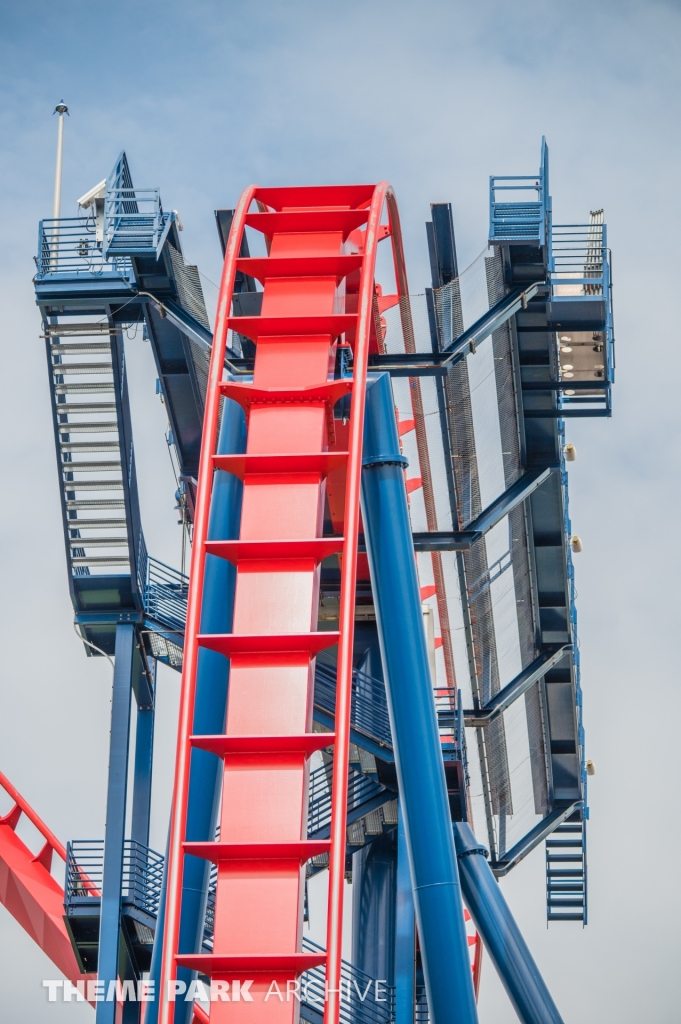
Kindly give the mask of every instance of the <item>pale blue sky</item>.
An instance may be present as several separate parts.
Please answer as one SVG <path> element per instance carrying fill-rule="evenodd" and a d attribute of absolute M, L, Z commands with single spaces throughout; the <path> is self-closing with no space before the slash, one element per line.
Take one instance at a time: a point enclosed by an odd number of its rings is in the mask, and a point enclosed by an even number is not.
<path fill-rule="evenodd" d="M 5 472 L 0 688 L 0 770 L 8 774 L 63 839 L 102 835 L 110 672 L 106 663 L 86 660 L 74 635 L 65 572 L 44 357 L 31 285 L 38 219 L 50 214 L 56 120 L 51 112 L 62 95 L 72 111 L 66 125 L 63 213 L 75 212 L 75 199 L 107 174 L 120 148 L 126 148 L 137 185 L 160 185 L 165 205 L 182 213 L 186 255 L 216 281 L 220 262 L 212 210 L 234 204 L 245 185 L 390 180 L 396 188 L 406 239 L 411 289 L 419 292 L 428 281 L 424 223 L 431 201 L 452 201 L 462 266 L 480 252 L 487 238 L 487 182 L 489 173 L 535 173 L 542 133 L 551 147 L 551 187 L 556 221 L 585 220 L 590 210 L 604 205 L 613 252 L 618 370 L 613 420 L 570 423 L 567 434 L 579 451 L 570 475 L 572 521 L 585 546 L 576 563 L 588 754 L 598 765 L 590 790 L 590 925 L 544 927 L 543 853 L 540 849 L 502 884 L 567 1023 L 674 1024 L 679 1019 L 678 746 L 679 407 L 678 244 L 681 233 L 678 193 L 681 3 L 649 0 L 533 0 L 308 2 L 121 2 L 114 4 L 0 0 L 0 197 L 3 401 L 0 407 L 0 455 Z M 164 420 L 147 351 L 130 351 L 137 448 L 146 471 L 142 489 L 145 530 L 159 556 L 177 563 L 178 544 L 162 440 Z M 46 1005 L 39 981 L 52 970 L 4 910 L 0 910 L 0 1003 L 7 1018 L 60 1022 L 93 1019 L 88 1007 Z M 480 1007 L 481 1024 L 511 1024 L 516 1017 L 486 961 Z M 169 736 L 176 680 L 165 677 L 160 718 Z M 168 783 L 169 755 L 159 770 L 159 786 Z"/>

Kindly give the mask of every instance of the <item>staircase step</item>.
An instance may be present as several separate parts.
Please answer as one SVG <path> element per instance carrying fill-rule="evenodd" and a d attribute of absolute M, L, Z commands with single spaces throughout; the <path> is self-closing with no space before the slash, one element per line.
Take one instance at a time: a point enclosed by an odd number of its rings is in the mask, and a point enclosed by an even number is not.
<path fill-rule="evenodd" d="M 245 474 L 304 473 L 318 473 L 325 475 L 331 471 L 344 466 L 347 460 L 347 452 L 325 452 L 319 453 L 248 455 L 213 455 L 213 464 L 215 468 L 231 473 L 243 481 Z"/>
<path fill-rule="evenodd" d="M 579 921 L 583 923 L 584 919 L 583 914 L 576 914 L 572 913 L 566 914 L 558 914 L 550 913 L 546 916 L 548 921 Z"/>
<path fill-rule="evenodd" d="M 120 461 L 87 462 L 81 461 L 79 462 L 66 462 L 62 463 L 62 471 L 71 473 L 78 472 L 94 473 L 103 472 L 107 473 L 116 472 L 120 472 L 122 467 Z"/>
<path fill-rule="evenodd" d="M 270 237 L 275 233 L 327 231 L 342 231 L 344 241 L 351 232 L 367 223 L 369 212 L 367 208 L 363 210 L 306 210 L 279 212 L 249 213 L 246 217 L 246 225 Z"/>
<path fill-rule="evenodd" d="M 116 451 L 120 450 L 120 444 L 118 440 L 113 439 L 106 441 L 88 441 L 60 442 L 60 448 L 61 452 L 78 453 L 78 452 L 87 453 Z"/>
<path fill-rule="evenodd" d="M 67 492 L 89 491 L 122 490 L 123 484 L 121 480 L 111 480 L 84 481 L 74 480 L 62 480 L 63 489 Z"/>
<path fill-rule="evenodd" d="M 69 422 L 63 423 L 59 423 L 58 428 L 60 434 L 83 433 L 97 433 L 101 432 L 108 433 L 118 433 L 119 426 L 117 421 L 87 422 Z"/>
<path fill-rule="evenodd" d="M 115 389 L 114 382 L 93 383 L 54 383 L 54 390 L 56 394 L 78 394 L 113 393 Z M 59 412 L 63 410 L 58 406 Z"/>
<path fill-rule="evenodd" d="M 70 543 L 72 547 L 81 547 L 85 548 L 96 547 L 128 547 L 128 537 L 120 538 L 86 538 L 80 537 L 70 539 Z"/>
<path fill-rule="evenodd" d="M 86 402 L 78 403 L 70 402 L 57 404 L 57 413 L 60 415 L 65 414 L 69 416 L 75 415 L 115 413 L 117 408 L 115 402 L 108 402 Z M 112 386 L 109 390 L 113 390 Z M 80 385 L 75 386 L 80 387 Z"/>
<path fill-rule="evenodd" d="M 92 530 L 105 529 L 125 529 L 127 532 L 127 520 L 123 518 L 118 519 L 110 518 L 104 518 L 100 519 L 69 519 L 67 524 L 70 529 Z"/>
<path fill-rule="evenodd" d="M 125 501 L 121 499 L 109 499 L 67 499 L 66 504 L 67 510 L 92 509 L 125 509 Z"/>
<path fill-rule="evenodd" d="M 111 346 L 108 340 L 103 341 L 87 341 L 71 343 L 52 343 L 50 347 L 53 356 L 66 355 L 98 354 L 111 356 Z"/>
<path fill-rule="evenodd" d="M 122 327 L 113 327 L 109 322 L 99 322 L 95 323 L 79 322 L 81 323 L 55 324 L 50 324 L 45 327 L 45 337 L 64 337 L 87 336 L 109 336 L 121 332 Z"/>
<path fill-rule="evenodd" d="M 555 909 L 563 907 L 569 908 L 583 907 L 584 903 L 583 899 L 579 900 L 578 899 L 572 900 L 568 899 L 562 900 L 553 900 L 549 899 L 548 903 L 549 909 Z"/>
<path fill-rule="evenodd" d="M 111 375 L 113 368 L 111 362 L 102 363 L 60 363 L 52 365 L 52 371 L 55 375 L 59 375 L 63 376 L 79 374 L 90 374 L 94 375 L 105 374 Z"/>
<path fill-rule="evenodd" d="M 82 556 L 72 558 L 72 564 L 75 566 L 93 566 L 116 565 L 129 565 L 129 557 L 123 556 Z"/>
<path fill-rule="evenodd" d="M 229 657 L 233 654 L 250 654 L 300 652 L 313 655 L 324 649 L 336 645 L 341 635 L 337 632 L 312 632 L 300 634 L 269 634 L 265 635 L 207 634 L 198 636 L 199 646 L 214 650 Z"/>
<path fill-rule="evenodd" d="M 555 854 L 553 855 L 547 855 L 547 863 L 572 862 L 577 862 L 581 863 L 583 859 L 581 855 L 570 855 L 566 854 L 562 855 Z"/>
<path fill-rule="evenodd" d="M 579 839 L 571 840 L 546 840 L 546 848 L 581 848 L 582 844 L 581 836 Z"/>

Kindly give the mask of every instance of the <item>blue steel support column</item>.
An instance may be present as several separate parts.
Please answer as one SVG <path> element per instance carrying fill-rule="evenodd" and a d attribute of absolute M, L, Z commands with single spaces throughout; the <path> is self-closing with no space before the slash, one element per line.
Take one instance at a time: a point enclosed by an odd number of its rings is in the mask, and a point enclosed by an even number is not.
<path fill-rule="evenodd" d="M 135 627 L 130 624 L 119 624 L 116 629 L 114 674 L 112 700 L 110 750 L 106 814 L 106 820 L 99 945 L 98 978 L 105 982 L 104 989 L 106 994 L 110 983 L 118 978 L 120 929 L 121 894 L 122 884 L 131 710 L 133 665 L 136 649 Z M 95 1024 L 115 1024 L 116 1001 L 97 1003 Z"/>
<path fill-rule="evenodd" d="M 397 854 L 395 836 L 389 832 L 372 841 L 353 855 L 353 946 L 352 961 L 354 965 L 378 981 L 393 985 L 395 969 L 395 922 Z"/>
<path fill-rule="evenodd" d="M 477 842 L 469 824 L 457 821 L 454 825 L 456 847 L 463 895 L 470 914 L 522 1024 L 564 1024 L 560 1015 L 513 917 L 486 859 L 487 850 Z"/>
<path fill-rule="evenodd" d="M 401 456 L 389 376 L 381 373 L 369 381 L 366 401 L 362 490 L 362 511 L 384 672 L 418 928 L 430 1016 L 434 1024 L 474 1024 L 477 1016 L 441 748 L 437 725 L 403 473 L 405 459 Z"/>
<path fill-rule="evenodd" d="M 415 914 L 406 841 L 406 836 L 401 799 L 398 805 L 398 844 L 395 943 L 395 1024 L 414 1024 L 415 975 Z"/>
<path fill-rule="evenodd" d="M 195 748 L 192 753 L 189 784 L 187 840 L 214 840 L 222 767 L 222 761 L 215 755 Z M 224 732 L 226 712 L 229 664 L 223 656 L 207 649 L 201 649 L 199 653 L 193 730 L 195 734 L 218 734 Z M 231 632 L 236 574 L 235 566 L 223 559 L 208 554 L 206 558 L 201 630 L 210 633 Z M 210 866 L 205 860 L 187 855 L 185 862 L 179 952 L 201 952 Z M 242 484 L 233 474 L 217 471 L 213 488 L 208 536 L 212 540 L 238 539 L 239 534 L 242 492 Z M 232 400 L 224 399 L 217 454 L 243 453 L 246 449 L 246 428 L 243 410 Z M 192 1002 L 177 1001 L 175 1009 L 175 1024 L 189 1024 Z M 150 976 L 157 984 L 160 968 L 161 943 L 155 941 Z M 162 936 L 165 907 L 165 878 L 155 936 Z M 157 1024 L 158 1000 L 148 1004 L 145 1024 Z M 188 985 L 197 974 L 180 967 L 176 976 Z"/>
<path fill-rule="evenodd" d="M 137 707 L 135 750 L 131 833 L 131 839 L 145 847 L 149 846 L 149 832 L 151 797 L 155 709 L 153 705 L 146 707 Z M 155 678 L 155 661 L 152 669 Z"/>

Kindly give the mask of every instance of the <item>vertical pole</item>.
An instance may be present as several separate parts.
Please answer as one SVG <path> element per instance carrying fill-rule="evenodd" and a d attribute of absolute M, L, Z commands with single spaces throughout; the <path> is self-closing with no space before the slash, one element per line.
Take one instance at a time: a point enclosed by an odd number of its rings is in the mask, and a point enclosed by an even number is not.
<path fill-rule="evenodd" d="M 62 179 L 63 137 L 64 127 L 64 114 L 68 114 L 68 108 L 61 99 L 54 112 L 58 114 L 58 126 L 54 185 L 52 215 L 53 220 L 58 222 L 53 224 L 53 228 L 49 243 L 52 251 L 52 256 L 50 262 L 52 272 L 57 272 L 59 260 L 59 228 L 58 219 L 60 219 Z"/>
<path fill-rule="evenodd" d="M 403 808 L 407 846 L 429 1010 L 432 1024 L 478 1024 L 445 777 L 422 614 L 404 480 L 404 459 L 400 452 L 390 377 L 384 373 L 371 381 L 366 398 L 362 487 L 362 511 L 392 731 L 400 796 Z"/>
<path fill-rule="evenodd" d="M 118 975 L 120 930 L 121 894 L 122 888 L 131 709 L 133 662 L 136 651 L 134 625 L 119 623 L 116 629 L 114 678 L 113 683 L 109 766 L 99 944 L 98 978 L 103 981 L 106 994 L 111 981 L 115 981 Z M 96 1012 L 96 1024 L 116 1024 L 116 1001 L 98 1002 Z"/>
<path fill-rule="evenodd" d="M 57 105 L 54 112 L 59 115 L 58 122 L 58 130 L 56 156 L 52 216 L 55 220 L 60 217 L 62 177 L 63 138 L 64 124 L 64 114 L 68 114 L 68 107 L 61 101 Z"/>
<path fill-rule="evenodd" d="M 395 954 L 395 1024 L 414 1024 L 415 974 L 415 914 L 406 841 L 406 835 L 401 799 L 398 805 L 398 844 Z"/>

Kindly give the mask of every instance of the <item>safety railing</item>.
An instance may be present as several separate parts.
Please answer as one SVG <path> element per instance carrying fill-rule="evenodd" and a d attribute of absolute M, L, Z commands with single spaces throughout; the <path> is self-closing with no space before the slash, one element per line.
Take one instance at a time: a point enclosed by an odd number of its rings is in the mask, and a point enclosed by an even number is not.
<path fill-rule="evenodd" d="M 96 223 L 92 218 L 77 217 L 73 218 L 43 219 L 39 225 L 38 253 L 35 259 L 38 279 L 57 274 L 85 279 L 90 277 L 133 280 L 132 263 L 128 257 L 120 255 L 107 258 L 103 250 L 102 238 L 98 236 Z"/>
<path fill-rule="evenodd" d="M 550 212 L 550 201 L 548 187 L 548 148 L 543 139 L 539 175 L 490 176 L 490 217 L 489 244 L 501 244 L 534 243 L 544 247 L 551 235 Z M 499 201 L 498 193 L 522 192 L 523 196 L 514 197 L 514 201 Z M 533 198 L 526 198 L 529 193 Z"/>
<path fill-rule="evenodd" d="M 189 581 L 188 576 L 148 555 L 143 537 L 140 536 L 138 555 L 138 585 L 142 595 L 145 612 L 148 617 L 172 633 L 182 634 L 185 628 Z"/>
<path fill-rule="evenodd" d="M 341 971 L 340 1021 L 344 1024 L 393 1024 L 395 1012 L 395 989 L 383 979 L 375 979 L 343 959 Z M 301 1016 L 315 1024 L 324 1014 L 326 988 L 326 973 L 323 965 L 302 974 L 300 988 Z M 307 938 L 303 938 L 302 951 L 314 953 L 323 952 L 323 947 Z M 314 1012 L 315 1016 L 310 1016 L 310 1011 Z"/>
<path fill-rule="evenodd" d="M 392 748 L 392 740 L 387 702 L 384 683 L 358 670 L 353 670 L 351 717 L 351 724 L 354 729 L 369 736 L 379 744 Z M 315 691 L 315 703 L 322 710 L 331 715 L 335 715 L 336 693 L 336 659 L 322 652 L 316 658 Z"/>
<path fill-rule="evenodd" d="M 171 215 L 162 212 L 159 188 L 148 188 L 116 187 L 107 189 L 104 207 L 104 230 L 103 247 L 105 256 L 109 258 L 118 254 L 133 255 L 156 255 L 161 244 L 165 228 Z"/>
<path fill-rule="evenodd" d="M 395 794 L 375 780 L 369 775 L 350 767 L 348 771 L 347 817 L 348 825 L 382 804 L 394 798 Z M 311 771 L 309 781 L 308 835 L 322 837 L 327 834 L 330 826 L 332 794 L 331 786 L 332 770 L 332 761 Z"/>
<path fill-rule="evenodd" d="M 575 385 L 568 383 L 559 398 L 561 410 L 569 415 L 609 414 L 611 409 L 610 385 L 614 383 L 615 358 L 610 257 L 607 241 L 607 229 L 602 219 L 603 210 L 593 212 L 591 223 L 553 226 L 550 279 L 554 308 L 553 319 L 570 322 L 569 303 L 582 303 L 588 320 L 588 311 L 592 306 L 598 312 L 599 328 L 593 332 L 588 327 L 575 339 L 574 330 L 559 331 L 559 343 L 561 358 L 561 379 L 575 381 Z M 565 307 L 565 313 L 558 313 L 558 307 Z"/>
<path fill-rule="evenodd" d="M 126 840 L 124 845 L 123 866 L 122 899 L 153 916 L 157 915 L 162 885 L 164 859 L 162 855 L 132 840 Z M 104 840 L 75 840 L 67 844 L 66 856 L 65 906 L 72 907 L 100 900 L 103 876 Z"/>
<path fill-rule="evenodd" d="M 609 252 L 607 245 L 607 229 L 603 222 L 585 224 L 554 225 L 552 230 L 551 279 L 554 294 L 570 296 L 604 295 L 608 298 L 610 279 Z"/>

